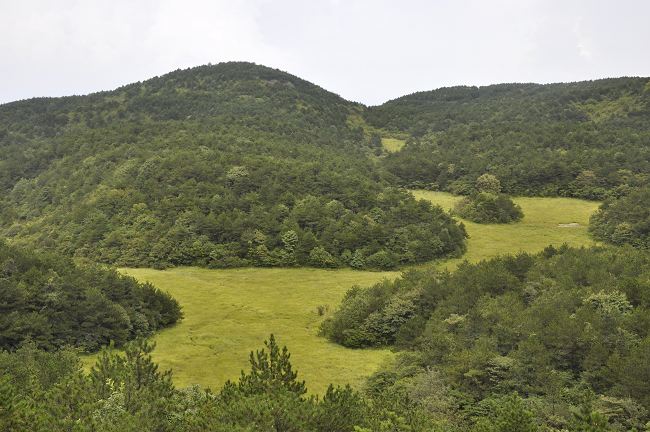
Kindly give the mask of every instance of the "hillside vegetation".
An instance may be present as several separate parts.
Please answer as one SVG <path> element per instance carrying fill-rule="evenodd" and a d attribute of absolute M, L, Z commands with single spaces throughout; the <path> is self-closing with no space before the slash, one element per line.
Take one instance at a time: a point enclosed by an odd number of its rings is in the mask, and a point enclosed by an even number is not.
<path fill-rule="evenodd" d="M 507 397 L 515 392 L 525 397 L 522 402 L 539 424 L 553 429 L 588 430 L 641 430 L 649 419 L 650 393 L 648 387 L 650 344 L 649 293 L 650 255 L 633 249 L 572 249 L 565 246 L 560 248 L 548 247 L 539 255 L 509 255 L 474 264 L 462 263 L 454 273 L 431 270 L 408 272 L 394 282 L 385 281 L 367 289 L 354 288 L 347 293 L 340 309 L 323 324 L 323 332 L 332 340 L 349 347 L 394 346 L 409 350 L 394 365 L 370 378 L 369 385 L 375 393 L 399 394 L 426 406 L 432 415 L 451 420 L 457 425 L 481 423 L 480 417 L 502 405 Z M 581 412 L 593 426 L 600 424 L 600 429 L 582 429 L 575 426 L 575 414 Z"/>
<path fill-rule="evenodd" d="M 270 332 L 280 336 L 292 348 L 292 361 L 308 384 L 310 391 L 321 395 L 330 383 L 362 388 L 366 377 L 377 371 L 383 362 L 391 358 L 389 350 L 353 350 L 339 346 L 318 336 L 320 323 L 335 311 L 347 290 L 354 285 L 362 287 L 372 285 L 384 279 L 393 279 L 399 276 L 399 272 L 370 272 L 345 269 L 328 270 L 318 269 L 204 269 L 193 267 L 179 267 L 162 271 L 153 269 L 121 269 L 141 282 L 149 282 L 173 296 L 182 306 L 185 317 L 180 323 L 157 334 L 153 339 L 157 345 L 152 357 L 161 367 L 174 369 L 174 383 L 181 387 L 196 384 L 218 390 L 226 380 L 236 378 L 241 368 L 241 353 L 252 349 Z M 539 252 L 550 244 L 579 246 L 593 244 L 587 233 L 586 224 L 598 204 L 568 198 L 516 198 L 527 214 L 522 222 L 507 225 L 483 224 L 463 221 L 469 235 L 467 253 L 460 257 L 421 266 L 452 269 L 466 259 L 472 262 L 506 253 L 522 251 Z M 429 200 L 447 210 L 462 198 L 439 192 L 412 191 L 418 198 Z M 557 225 L 566 222 L 580 223 L 578 227 L 562 228 Z M 96 357 L 87 357 L 85 363 L 92 363 Z"/>
<path fill-rule="evenodd" d="M 364 112 L 365 119 L 373 127 L 400 132 L 408 132 L 412 137 L 402 151 L 388 155 L 385 159 L 385 167 L 399 178 L 402 184 L 418 187 L 428 186 L 463 194 L 481 174 L 492 173 L 502 180 L 504 192 L 515 195 L 569 196 L 591 199 L 599 199 L 624 192 L 629 187 L 647 183 L 650 170 L 650 89 L 648 78 L 620 78 L 563 84 L 503 84 L 480 87 L 455 87 L 415 93 L 370 108 Z"/>
<path fill-rule="evenodd" d="M 112 91 L 77 97 L 26 100 L 0 106 L 0 156 L 1 226 L 3 234 L 17 241 L 100 262 L 126 266 L 167 267 L 173 265 L 196 265 L 218 267 L 310 265 L 320 267 L 388 268 L 463 252 L 464 233 L 447 215 L 425 203 L 416 203 L 408 194 L 388 187 L 390 177 L 367 156 L 372 152 L 363 132 L 348 126 L 348 117 L 362 108 L 288 73 L 248 63 L 227 63 L 184 70 Z"/>
<path fill-rule="evenodd" d="M 397 186 L 417 186 L 469 195 L 476 180 L 485 173 L 499 177 L 504 194 L 570 196 L 594 199 L 626 195 L 630 189 L 647 183 L 650 170 L 649 87 L 645 78 L 625 78 L 553 85 L 509 84 L 481 87 L 457 87 L 413 94 L 370 108 L 353 103 L 290 74 L 250 63 L 226 63 L 178 71 L 111 91 L 84 96 L 34 99 L 0 105 L 0 232 L 13 242 L 34 245 L 68 255 L 121 266 L 169 267 L 182 264 L 218 268 L 252 266 L 302 266 L 389 269 L 462 253 L 464 233 L 448 216 L 427 204 L 417 203 Z M 494 217 L 517 219 L 513 207 Z M 491 201 L 478 207 L 506 207 Z"/>
<path fill-rule="evenodd" d="M 618 245 L 628 244 L 646 250 L 650 249 L 650 186 L 638 189 L 630 191 L 630 193 L 616 199 L 607 200 L 595 215 L 591 218 L 590 229 L 595 238 Z"/>
<path fill-rule="evenodd" d="M 181 70 L 109 91 L 83 96 L 33 99 L 0 105 L 0 431 L 137 432 L 261 431 L 366 432 L 610 432 L 647 430 L 650 424 L 650 264 L 649 245 L 650 83 L 647 78 L 623 78 L 563 84 L 505 84 L 483 87 L 456 87 L 412 94 L 372 108 L 356 104 L 290 74 L 255 64 L 235 62 Z M 78 356 L 106 346 L 100 353 Z"/>

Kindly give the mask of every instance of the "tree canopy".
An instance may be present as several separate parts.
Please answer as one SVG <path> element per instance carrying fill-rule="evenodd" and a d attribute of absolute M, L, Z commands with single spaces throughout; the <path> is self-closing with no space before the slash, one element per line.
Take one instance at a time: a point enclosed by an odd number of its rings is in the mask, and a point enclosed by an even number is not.
<path fill-rule="evenodd" d="M 50 350 L 68 346 L 78 347 L 87 351 L 94 351 L 111 343 L 119 346 L 136 337 L 149 335 L 157 330 L 175 323 L 182 317 L 180 306 L 170 295 L 149 284 L 142 284 L 131 278 L 98 266 L 78 266 L 68 259 L 55 254 L 36 254 L 0 242 L 0 349 L 14 349 L 26 341 L 32 341 L 36 347 Z"/>
<path fill-rule="evenodd" d="M 521 412 L 516 415 L 537 418 L 537 423 L 558 429 L 575 427 L 573 423 L 597 421 L 591 413 L 595 411 L 605 419 L 605 430 L 638 430 L 649 420 L 650 390 L 647 385 L 650 338 L 650 302 L 648 280 L 650 273 L 650 254 L 632 248 L 616 249 L 609 248 L 579 249 L 548 247 L 542 254 L 506 256 L 474 264 L 464 263 L 453 273 L 434 271 L 411 271 L 395 281 L 385 281 L 367 289 L 353 288 L 347 294 L 339 310 L 323 324 L 322 332 L 332 340 L 349 347 L 392 346 L 405 350 L 396 364 L 370 378 L 369 385 L 377 393 L 409 395 L 447 418 L 480 417 L 493 410 L 498 417 L 505 398 L 512 394 L 526 395 L 524 407 L 528 414 Z M 586 410 L 579 419 L 573 415 L 581 410 Z"/>
<path fill-rule="evenodd" d="M 648 78 L 618 78 L 562 84 L 503 84 L 480 87 L 453 87 L 411 94 L 368 109 L 363 114 L 370 125 L 390 131 L 406 132 L 412 137 L 401 151 L 386 156 L 384 165 L 406 185 L 417 187 L 432 187 L 460 194 L 483 173 L 489 172 L 501 179 L 503 191 L 512 195 L 567 196 L 600 200 L 628 186 L 647 184 L 650 170 L 650 132 L 647 127 L 650 117 L 650 88 Z"/>

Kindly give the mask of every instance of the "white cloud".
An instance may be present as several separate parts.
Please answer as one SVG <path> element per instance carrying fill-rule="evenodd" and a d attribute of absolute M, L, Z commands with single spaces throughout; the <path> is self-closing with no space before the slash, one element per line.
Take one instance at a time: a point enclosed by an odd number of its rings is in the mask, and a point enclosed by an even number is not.
<path fill-rule="evenodd" d="M 590 38 L 586 36 L 582 26 L 583 19 L 580 15 L 577 20 L 574 28 L 574 32 L 577 38 L 577 43 L 576 47 L 580 56 L 587 59 L 591 59 L 592 57 L 591 42 Z"/>
<path fill-rule="evenodd" d="M 76 94 L 112 88 L 184 67 L 229 60 L 246 60 L 284 69 L 349 98 L 373 104 L 414 91 L 456 84 L 483 84 L 519 81 L 551 82 L 626 75 L 650 75 L 650 56 L 646 55 L 650 29 L 645 20 L 650 14 L 650 3 L 643 0 L 490 0 L 311 0 L 19 0 L 0 0 L 0 102 L 35 96 Z"/>

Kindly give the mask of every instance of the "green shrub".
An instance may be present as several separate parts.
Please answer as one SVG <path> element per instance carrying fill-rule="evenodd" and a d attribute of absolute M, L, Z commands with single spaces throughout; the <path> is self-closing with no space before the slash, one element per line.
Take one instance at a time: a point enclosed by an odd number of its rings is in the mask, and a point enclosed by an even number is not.
<path fill-rule="evenodd" d="M 463 218 L 479 223 L 507 223 L 519 221 L 523 218 L 523 212 L 520 206 L 514 203 L 511 198 L 504 194 L 497 194 L 486 192 L 478 192 L 460 200 L 454 208 L 454 212 Z"/>

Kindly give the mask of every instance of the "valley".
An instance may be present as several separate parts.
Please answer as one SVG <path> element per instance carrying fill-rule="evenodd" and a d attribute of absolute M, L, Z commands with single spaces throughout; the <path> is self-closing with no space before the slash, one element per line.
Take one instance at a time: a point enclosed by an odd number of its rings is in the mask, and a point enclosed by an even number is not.
<path fill-rule="evenodd" d="M 346 291 L 353 285 L 369 286 L 385 278 L 395 279 L 401 272 L 373 272 L 344 269 L 328 270 L 308 268 L 255 268 L 212 270 L 193 267 L 179 267 L 163 271 L 144 268 L 127 268 L 120 270 L 142 282 L 149 282 L 172 295 L 183 307 L 185 318 L 178 324 L 157 334 L 153 339 L 157 345 L 152 357 L 165 369 L 173 369 L 175 383 L 180 387 L 196 384 L 214 389 L 220 388 L 226 380 L 237 379 L 248 355 L 270 333 L 274 333 L 281 343 L 291 347 L 293 363 L 313 394 L 322 394 L 330 383 L 342 385 L 348 383 L 359 389 L 365 379 L 394 356 L 389 349 L 349 349 L 333 343 L 318 335 L 321 321 L 337 308 Z M 594 243 L 585 230 L 590 216 L 600 203 L 568 198 L 515 198 L 525 211 L 523 222 L 512 224 L 479 224 L 463 221 L 469 234 L 468 251 L 462 257 L 423 265 L 417 267 L 443 266 L 452 269 L 465 259 L 475 262 L 502 254 L 522 251 L 538 252 L 548 245 L 588 246 Z M 417 198 L 426 199 L 448 211 L 459 197 L 444 192 L 412 191 Z M 557 225 L 566 222 L 577 222 L 579 227 L 561 228 Z M 322 317 L 318 313 L 319 306 L 327 308 Z M 91 355 L 85 360 L 89 365 L 96 357 Z"/>
<path fill-rule="evenodd" d="M 250 268 L 242 269 L 212 270 L 193 267 L 181 267 L 163 271 L 148 269 L 121 269 L 123 273 L 130 275 L 141 281 L 147 281 L 176 298 L 182 306 L 186 318 L 177 325 L 160 332 L 153 338 L 157 345 L 152 357 L 165 369 L 173 369 L 175 383 L 180 387 L 196 384 L 218 390 L 227 379 L 236 380 L 245 366 L 250 351 L 258 348 L 261 341 L 274 333 L 281 344 L 291 347 L 292 362 L 299 373 L 299 379 L 305 380 L 311 392 L 322 395 L 330 383 L 343 385 L 348 383 L 357 387 L 385 361 L 391 358 L 391 352 L 385 349 L 353 350 L 342 347 L 318 336 L 320 322 L 324 316 L 318 314 L 319 305 L 326 308 L 325 315 L 337 307 L 346 291 L 353 285 L 367 286 L 383 279 L 398 277 L 398 272 L 369 272 L 344 269 L 330 270 L 304 268 L 272 269 Z M 90 356 L 86 361 L 91 364 L 96 356 Z"/>

